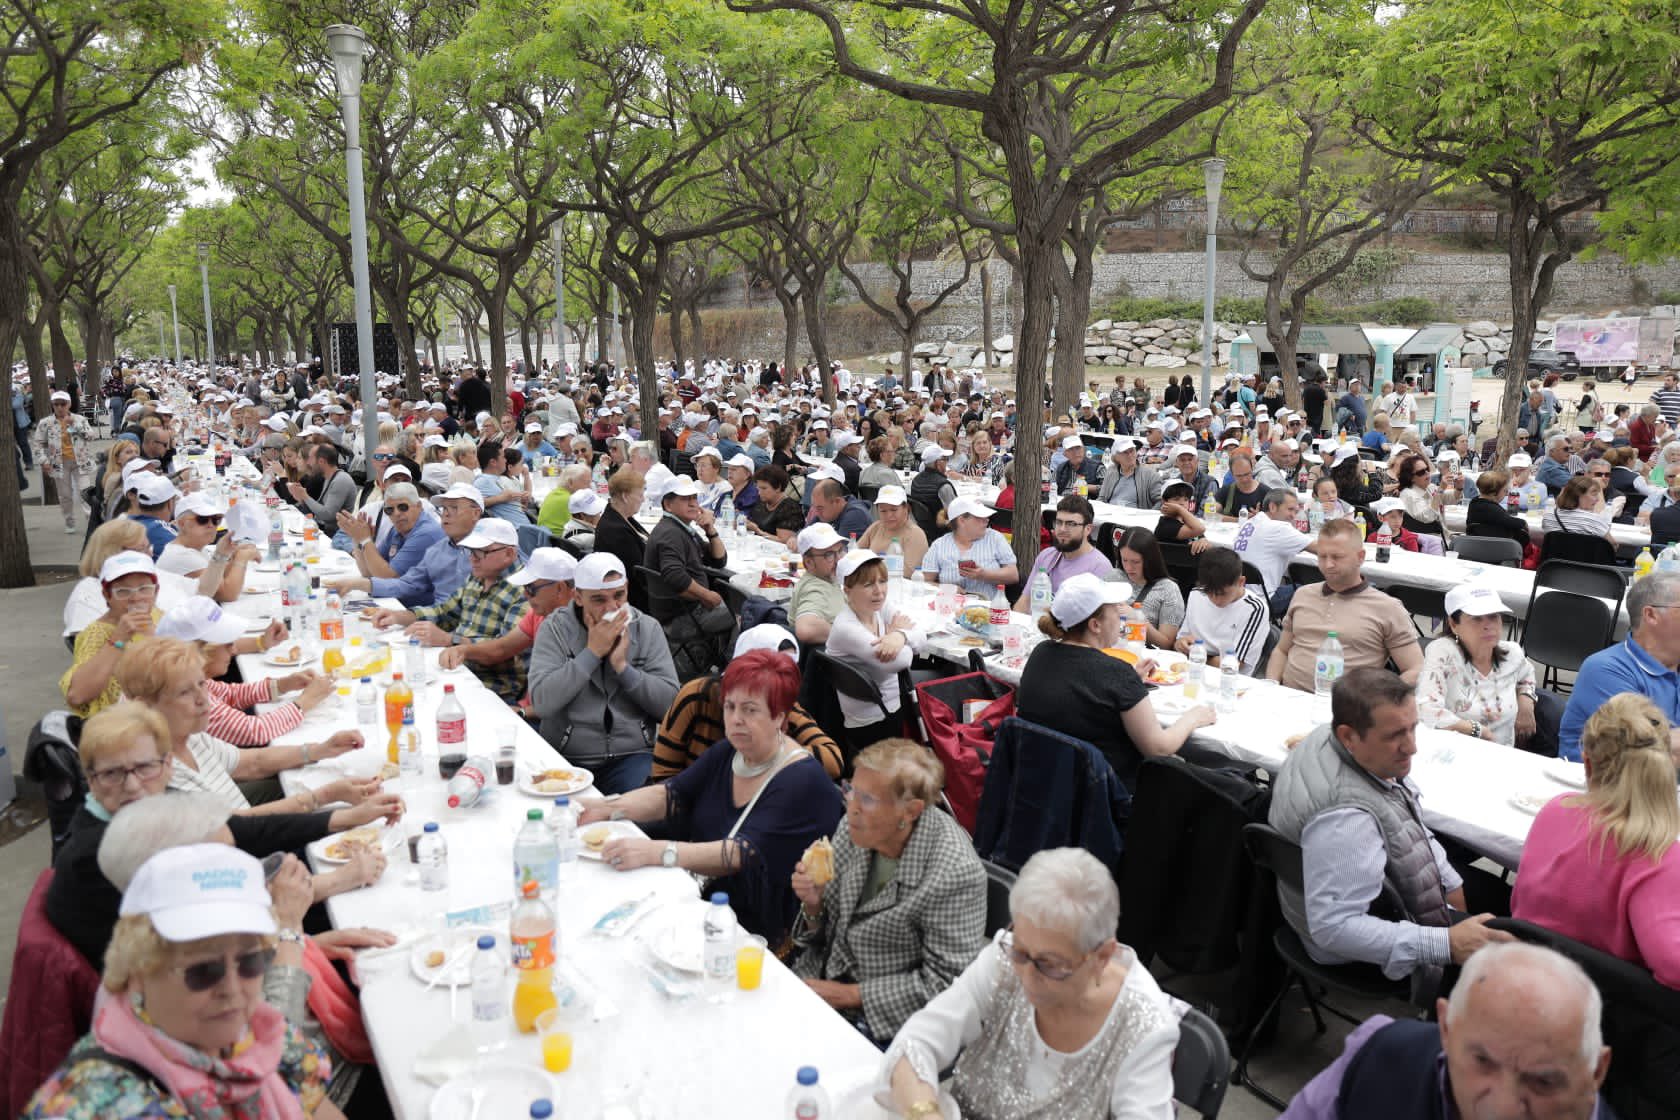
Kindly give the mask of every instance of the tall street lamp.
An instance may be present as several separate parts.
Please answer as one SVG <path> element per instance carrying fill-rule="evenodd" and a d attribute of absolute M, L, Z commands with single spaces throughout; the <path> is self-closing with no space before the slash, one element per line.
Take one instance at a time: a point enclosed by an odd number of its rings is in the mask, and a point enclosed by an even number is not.
<path fill-rule="evenodd" d="M 182 358 L 178 314 L 176 285 L 170 284 L 168 289 L 171 305 L 171 314 L 174 334 L 175 354 L 175 365 L 178 371 L 182 365 Z"/>
<path fill-rule="evenodd" d="M 215 349 L 212 320 L 211 298 L 208 277 L 208 263 L 210 252 L 208 244 L 200 241 L 197 245 L 197 253 L 201 268 L 201 276 L 207 356 L 207 366 L 214 371 L 215 365 Z"/>
<path fill-rule="evenodd" d="M 1211 407 L 1211 372 L 1216 343 L 1213 330 L 1215 295 L 1218 209 L 1226 162 L 1216 157 L 1203 162 L 1206 202 L 1205 284 L 1202 332 L 1201 407 Z"/>
<path fill-rule="evenodd" d="M 347 175 L 347 196 L 349 204 L 352 275 L 357 335 L 357 359 L 360 369 L 360 397 L 365 461 L 371 471 L 377 438 L 376 393 L 362 155 L 359 137 L 359 103 L 367 36 L 358 26 L 340 24 L 327 27 L 325 34 L 333 61 L 346 141 Z"/>
<path fill-rule="evenodd" d="M 566 363 L 566 350 L 564 294 L 563 245 L 564 235 L 562 214 L 552 227 L 551 232 L 554 261 L 554 270 L 556 329 L 558 356 L 557 374 L 563 371 Z"/>

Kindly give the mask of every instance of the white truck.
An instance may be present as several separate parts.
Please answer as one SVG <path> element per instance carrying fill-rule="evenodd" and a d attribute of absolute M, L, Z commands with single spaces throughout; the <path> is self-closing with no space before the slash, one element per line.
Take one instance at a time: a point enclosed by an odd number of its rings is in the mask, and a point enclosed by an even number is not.
<path fill-rule="evenodd" d="M 1674 318 L 1670 316 L 1630 316 L 1600 319 L 1569 319 L 1556 321 L 1552 349 L 1574 353 L 1584 373 L 1618 373 L 1631 363 L 1647 369 L 1656 368 L 1665 369 L 1674 366 Z"/>

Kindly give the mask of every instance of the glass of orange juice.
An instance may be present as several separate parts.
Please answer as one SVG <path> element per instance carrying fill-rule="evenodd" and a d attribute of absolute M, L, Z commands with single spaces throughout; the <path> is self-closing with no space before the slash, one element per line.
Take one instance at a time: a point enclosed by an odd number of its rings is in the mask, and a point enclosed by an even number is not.
<path fill-rule="evenodd" d="M 551 1073 L 562 1073 L 570 1069 L 573 1055 L 573 1040 L 568 1023 L 563 1020 L 561 1012 L 557 1009 L 551 1009 L 541 1013 L 536 1019 L 535 1023 L 540 1042 L 544 1068 Z"/>
<path fill-rule="evenodd" d="M 735 958 L 738 989 L 745 991 L 757 990 L 761 986 L 764 960 L 767 947 L 766 938 L 751 934 L 738 945 Z"/>

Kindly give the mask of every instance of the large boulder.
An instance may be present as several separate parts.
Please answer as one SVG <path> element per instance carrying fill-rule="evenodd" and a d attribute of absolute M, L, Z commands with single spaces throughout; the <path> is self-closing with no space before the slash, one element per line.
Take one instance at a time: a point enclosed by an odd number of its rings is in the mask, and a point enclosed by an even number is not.
<path fill-rule="evenodd" d="M 994 351 L 1002 353 L 1008 353 L 1013 351 L 1014 345 L 1014 340 L 1012 334 L 1005 334 L 993 339 L 992 346 Z"/>
<path fill-rule="evenodd" d="M 1174 354 L 1150 353 L 1144 357 L 1143 366 L 1151 368 L 1166 368 L 1171 369 L 1182 368 L 1188 364 L 1184 356 Z"/>
<path fill-rule="evenodd" d="M 1097 321 L 1091 325 L 1090 329 L 1095 331 L 1102 332 L 1112 329 L 1113 324 L 1111 320 L 1105 318 Z"/>
<path fill-rule="evenodd" d="M 1113 323 L 1114 330 L 1129 331 L 1134 330 L 1143 324 L 1136 321 L 1120 321 Z"/>
<path fill-rule="evenodd" d="M 1462 353 L 1467 355 L 1474 354 L 1478 355 L 1488 353 L 1488 348 L 1486 343 L 1483 339 L 1477 338 L 1471 338 L 1465 342 L 1462 348 Z"/>
<path fill-rule="evenodd" d="M 1164 329 L 1151 324 L 1151 325 L 1134 329 L 1131 333 L 1134 338 L 1143 339 L 1152 339 L 1157 338 L 1166 333 Z"/>
<path fill-rule="evenodd" d="M 1491 321 L 1481 320 L 1466 324 L 1463 329 L 1465 334 L 1474 337 L 1485 337 L 1497 335 L 1499 331 L 1499 327 Z"/>
<path fill-rule="evenodd" d="M 1148 326 L 1152 328 L 1156 328 L 1164 331 L 1173 329 L 1180 325 L 1180 321 L 1172 318 L 1161 318 L 1149 322 Z"/>
<path fill-rule="evenodd" d="M 916 343 L 913 349 L 914 356 L 918 358 L 927 358 L 939 356 L 943 353 L 942 343 L 926 341 Z"/>

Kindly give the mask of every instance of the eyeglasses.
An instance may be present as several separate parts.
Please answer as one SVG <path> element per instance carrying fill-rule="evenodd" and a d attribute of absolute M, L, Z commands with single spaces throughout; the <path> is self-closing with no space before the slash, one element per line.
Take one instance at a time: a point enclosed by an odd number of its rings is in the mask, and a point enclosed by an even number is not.
<path fill-rule="evenodd" d="M 226 977 L 228 969 L 228 959 L 224 957 L 177 967 L 184 985 L 190 992 L 201 993 L 216 987 Z M 248 952 L 233 958 L 234 967 L 240 979 L 251 980 L 261 978 L 274 959 L 275 949 L 266 948 Z"/>
<path fill-rule="evenodd" d="M 523 586 L 523 593 L 526 598 L 533 598 L 543 590 L 549 587 L 554 586 L 557 581 L 537 581 Z"/>
<path fill-rule="evenodd" d="M 168 761 L 166 758 L 157 758 L 130 766 L 110 767 L 88 772 L 87 776 L 90 784 L 102 786 L 109 789 L 118 789 L 125 785 L 130 775 L 143 784 L 153 779 L 159 775 Z"/>
<path fill-rule="evenodd" d="M 395 513 L 408 513 L 413 507 L 412 503 L 402 502 L 389 503 L 388 508 Z"/>
<path fill-rule="evenodd" d="M 107 591 L 111 599 L 120 602 L 125 602 L 135 598 L 155 597 L 157 593 L 157 587 L 155 583 L 140 586 L 112 588 Z"/>
<path fill-rule="evenodd" d="M 855 800 L 865 812 L 872 812 L 885 803 L 883 799 L 857 791 L 848 779 L 840 784 L 840 790 L 843 801 L 850 802 Z"/>
<path fill-rule="evenodd" d="M 1030 965 L 1041 975 L 1047 979 L 1058 982 L 1066 980 L 1083 965 L 1091 954 L 1087 954 L 1071 965 L 1054 958 L 1035 957 L 1016 948 L 1013 941 L 1012 923 L 1006 929 L 1001 943 L 1003 950 L 1011 963 L 1016 966 Z"/>
<path fill-rule="evenodd" d="M 1076 530 L 1084 528 L 1087 524 L 1085 521 L 1077 519 L 1066 519 L 1056 518 L 1053 523 L 1053 527 L 1057 529 L 1065 529 Z"/>
<path fill-rule="evenodd" d="M 372 457 L 373 461 L 380 462 L 392 461 L 395 457 L 395 454 L 385 453 L 375 453 Z"/>
<path fill-rule="evenodd" d="M 484 548 L 478 548 L 466 549 L 473 559 L 484 559 L 504 549 L 514 547 L 507 545 L 494 545 Z"/>
<path fill-rule="evenodd" d="M 220 525 L 224 518 L 220 515 L 189 515 L 191 520 L 197 524 L 202 526 L 207 525 Z"/>

